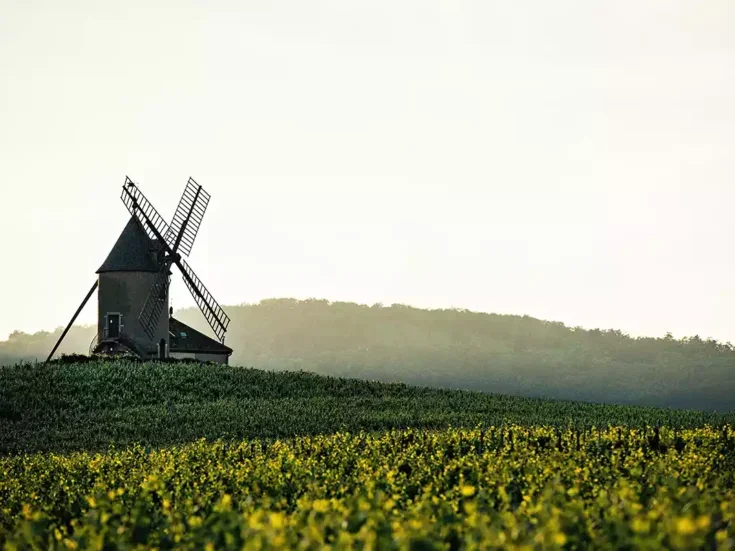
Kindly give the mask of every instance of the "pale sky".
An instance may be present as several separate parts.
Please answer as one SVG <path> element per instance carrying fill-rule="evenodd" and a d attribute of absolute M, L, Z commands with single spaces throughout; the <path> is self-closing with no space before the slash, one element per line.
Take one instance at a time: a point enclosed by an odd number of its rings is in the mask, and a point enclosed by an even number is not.
<path fill-rule="evenodd" d="M 118 196 L 128 174 L 164 216 L 170 219 L 189 175 L 213 196 L 189 262 L 222 305 L 285 297 L 408 304 L 528 315 L 587 327 L 618 328 L 635 335 L 700 335 L 735 341 L 735 149 L 735 3 L 731 0 L 521 1 L 315 0 L 56 2 L 0 0 L 0 279 L 0 340 L 16 329 L 29 332 L 66 325 L 129 217 Z M 178 275 L 172 290 L 174 308 L 194 305 Z M 97 303 L 91 300 L 78 321 L 92 323 Z"/>

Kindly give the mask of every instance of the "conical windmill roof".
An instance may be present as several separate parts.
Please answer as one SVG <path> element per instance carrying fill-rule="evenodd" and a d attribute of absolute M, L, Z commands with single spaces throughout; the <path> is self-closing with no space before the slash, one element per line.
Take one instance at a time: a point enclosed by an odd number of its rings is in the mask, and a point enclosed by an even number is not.
<path fill-rule="evenodd" d="M 103 264 L 95 273 L 112 272 L 128 272 L 132 271 L 143 272 L 159 272 L 160 266 L 156 259 L 156 252 L 159 248 L 156 242 L 148 237 L 140 222 L 136 217 L 132 216 L 125 227 Z"/>

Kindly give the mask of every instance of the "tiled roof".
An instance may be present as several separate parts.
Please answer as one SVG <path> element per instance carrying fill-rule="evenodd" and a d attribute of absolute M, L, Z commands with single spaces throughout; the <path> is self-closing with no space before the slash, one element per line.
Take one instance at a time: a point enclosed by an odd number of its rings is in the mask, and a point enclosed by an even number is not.
<path fill-rule="evenodd" d="M 156 252 L 159 248 L 156 242 L 148 237 L 139 220 L 135 217 L 131 217 L 105 261 L 96 273 L 111 272 L 128 272 L 133 271 L 158 273 L 160 266 L 156 258 Z"/>
<path fill-rule="evenodd" d="M 230 355 L 234 350 L 194 329 L 170 316 L 169 321 L 170 352 L 217 353 Z"/>

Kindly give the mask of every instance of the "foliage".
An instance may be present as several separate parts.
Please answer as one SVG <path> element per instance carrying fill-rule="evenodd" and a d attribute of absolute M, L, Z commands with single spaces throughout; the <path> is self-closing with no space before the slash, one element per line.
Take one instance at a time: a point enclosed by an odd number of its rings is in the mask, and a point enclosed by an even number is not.
<path fill-rule="evenodd" d="M 0 459 L 0 543 L 8 548 L 99 549 L 143 547 L 190 549 L 332 548 L 434 549 L 482 548 L 501 549 L 698 549 L 732 549 L 735 544 L 735 437 L 732 427 L 679 430 L 640 430 L 617 427 L 581 431 L 544 426 L 510 425 L 436 431 L 421 429 L 393 430 L 382 434 L 346 433 L 265 442 L 258 440 L 228 443 L 203 441 L 152 451 L 139 446 L 105 453 L 41 454 Z"/>
<path fill-rule="evenodd" d="M 232 364 L 279 370 L 306 370 L 322 374 L 450 388 L 460 388 L 522 396 L 728 411 L 735 411 L 735 352 L 730 344 L 697 337 L 675 339 L 669 335 L 661 338 L 632 338 L 617 330 L 585 330 L 523 316 L 487 314 L 460 310 L 425 310 L 399 305 L 387 307 L 315 300 L 272 299 L 252 305 L 225 307 L 232 319 L 227 342 L 234 350 Z M 60 327 L 55 333 L 15 334 L 6 342 L 0 342 L 0 364 L 26 360 L 44 360 L 61 331 Z M 60 352 L 86 352 L 96 328 L 73 328 Z M 177 318 L 207 333 L 206 323 L 197 309 L 177 312 Z"/>
<path fill-rule="evenodd" d="M 529 399 L 481 393 L 413 387 L 400 383 L 386 383 L 320 376 L 304 372 L 274 372 L 221 365 L 180 362 L 146 362 L 121 359 L 0 367 L 0 453 L 105 449 L 111 442 L 120 447 L 137 442 L 155 447 L 206 437 L 210 439 L 270 438 L 341 431 L 378 431 L 404 427 L 433 428 L 497 424 L 505 422 L 583 426 L 617 424 L 641 427 L 647 425 L 694 426 L 735 423 L 735 416 L 700 412 Z"/>

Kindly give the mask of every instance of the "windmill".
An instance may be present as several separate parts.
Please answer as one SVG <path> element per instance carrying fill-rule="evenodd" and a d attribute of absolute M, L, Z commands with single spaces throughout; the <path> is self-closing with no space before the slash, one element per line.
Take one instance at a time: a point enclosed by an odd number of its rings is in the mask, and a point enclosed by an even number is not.
<path fill-rule="evenodd" d="M 103 354 L 130 353 L 142 358 L 163 357 L 186 357 L 218 361 L 225 364 L 232 350 L 223 344 L 230 319 L 183 257 L 190 254 L 211 197 L 197 182 L 189 178 L 170 225 L 163 218 L 131 179 L 126 176 L 122 189 L 121 199 L 131 216 L 126 226 L 104 263 L 97 271 L 98 277 L 54 347 L 47 360 L 51 359 L 80 312 L 98 287 L 98 333 L 90 346 L 90 352 Z M 174 265 L 178 268 L 188 289 L 218 340 L 214 340 L 173 318 L 169 306 L 169 290 L 171 270 Z"/>

